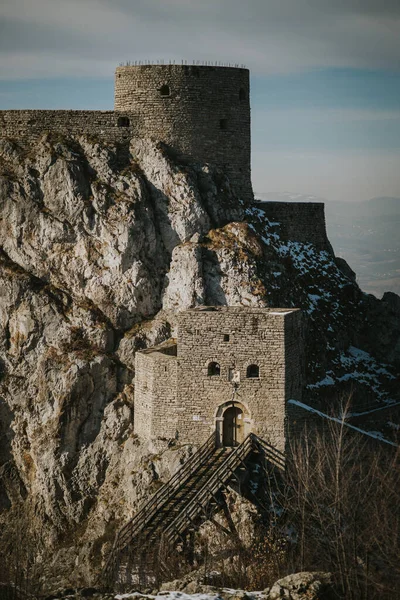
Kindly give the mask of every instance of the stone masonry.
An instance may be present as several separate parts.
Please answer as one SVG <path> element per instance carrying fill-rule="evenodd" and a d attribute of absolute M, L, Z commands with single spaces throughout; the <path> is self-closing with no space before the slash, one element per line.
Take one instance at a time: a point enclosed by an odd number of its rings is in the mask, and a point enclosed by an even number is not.
<path fill-rule="evenodd" d="M 10 110 L 0 111 L 0 137 L 16 138 L 20 143 L 34 144 L 46 131 L 69 136 L 89 135 L 109 142 L 129 143 L 132 138 L 150 137 L 165 143 L 179 154 L 203 163 L 210 163 L 220 168 L 228 175 L 235 191 L 242 199 L 249 200 L 253 198 L 250 173 L 250 105 L 249 70 L 240 68 L 180 65 L 142 65 L 116 68 L 115 82 L 115 111 L 37 110 Z"/>
<path fill-rule="evenodd" d="M 130 119 L 129 126 L 118 126 L 119 120 L 127 117 L 126 113 L 120 113 L 112 111 L 57 110 L 5 110 L 0 112 L 0 137 L 7 137 L 16 139 L 20 142 L 35 143 L 42 137 L 44 133 L 51 132 L 73 137 L 85 134 L 109 142 L 120 142 L 127 141 L 138 134 L 138 127 L 134 117 Z"/>
<path fill-rule="evenodd" d="M 205 307 L 183 311 L 178 318 L 178 338 L 160 346 L 136 353 L 135 432 L 146 439 L 154 437 L 177 438 L 181 441 L 202 444 L 216 429 L 218 442 L 223 444 L 226 411 L 232 407 L 237 407 L 243 435 L 253 432 L 283 452 L 285 447 L 286 405 L 288 399 L 301 399 L 302 377 L 302 345 L 301 312 L 297 309 L 246 308 L 242 307 Z"/>
<path fill-rule="evenodd" d="M 120 66 L 116 71 L 115 86 L 115 110 L 136 113 L 139 126 L 139 134 L 143 136 L 150 135 L 165 142 L 183 154 L 193 157 L 201 162 L 210 162 L 222 168 L 228 176 L 236 191 L 244 198 L 251 199 L 252 195 L 250 176 L 250 98 L 249 71 L 245 69 L 226 67 L 171 65 Z"/>
<path fill-rule="evenodd" d="M 325 250 L 333 254 L 333 250 L 327 236 L 325 219 L 324 204 L 313 202 L 304 203 L 298 202 L 284 202 L 269 201 L 258 203 L 258 207 L 270 221 L 279 223 L 280 227 L 279 234 L 283 240 L 308 244 L 312 244 L 319 250 Z"/>

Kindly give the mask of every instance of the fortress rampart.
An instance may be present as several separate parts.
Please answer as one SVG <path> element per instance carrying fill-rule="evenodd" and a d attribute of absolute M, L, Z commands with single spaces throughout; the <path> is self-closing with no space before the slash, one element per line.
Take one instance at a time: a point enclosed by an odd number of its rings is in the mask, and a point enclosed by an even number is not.
<path fill-rule="evenodd" d="M 35 142 L 46 132 L 54 132 L 72 136 L 85 134 L 95 136 L 113 142 L 128 140 L 138 134 L 138 126 L 132 115 L 111 111 L 56 110 L 5 110 L 0 112 L 0 136 L 14 138 L 24 141 Z M 129 118 L 129 126 L 122 126 L 121 123 L 126 123 Z"/>
<path fill-rule="evenodd" d="M 47 131 L 73 136 L 85 134 L 112 142 L 127 141 L 134 137 L 151 137 L 170 146 L 178 152 L 200 162 L 212 164 L 224 170 L 238 195 L 247 201 L 253 198 L 250 174 L 250 107 L 249 70 L 240 68 L 208 66 L 172 65 L 139 65 L 116 68 L 115 81 L 115 111 L 47 110 L 10 110 L 0 111 L 0 137 L 17 138 L 20 142 L 34 143 Z"/>
<path fill-rule="evenodd" d="M 280 202 L 270 201 L 261 202 L 257 205 L 265 214 L 270 221 L 280 223 L 280 234 L 284 240 L 297 241 L 297 242 L 313 244 L 320 250 L 326 250 L 333 253 L 332 247 L 327 237 L 326 228 L 324 205 L 323 203 Z"/>

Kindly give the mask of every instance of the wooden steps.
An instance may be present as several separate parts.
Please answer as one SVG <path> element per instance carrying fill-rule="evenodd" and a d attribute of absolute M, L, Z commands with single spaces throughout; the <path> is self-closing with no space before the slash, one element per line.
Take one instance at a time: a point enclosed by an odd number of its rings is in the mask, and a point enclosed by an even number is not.
<path fill-rule="evenodd" d="M 159 548 L 172 548 L 180 541 L 185 541 L 185 536 L 192 533 L 217 510 L 221 498 L 220 494 L 238 474 L 242 474 L 247 470 L 246 461 L 250 453 L 255 452 L 280 469 L 284 469 L 284 456 L 274 448 L 253 434 L 249 435 L 240 445 L 234 448 L 216 448 L 214 434 L 139 511 L 117 534 L 103 574 L 103 579 L 110 584 L 118 578 L 119 572 L 131 569 L 135 571 L 135 558 L 141 569 L 147 568 L 151 572 L 155 565 L 162 570 L 164 566 L 160 564 L 160 552 L 155 550 L 155 545 Z M 124 555 L 129 553 L 131 566 L 123 565 Z"/>

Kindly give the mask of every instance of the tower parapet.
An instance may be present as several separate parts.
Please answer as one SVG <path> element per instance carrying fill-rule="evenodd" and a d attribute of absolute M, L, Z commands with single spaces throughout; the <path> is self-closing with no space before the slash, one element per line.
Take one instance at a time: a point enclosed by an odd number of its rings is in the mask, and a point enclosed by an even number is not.
<path fill-rule="evenodd" d="M 142 65 L 117 67 L 115 77 L 115 111 L 51 110 L 0 110 L 0 137 L 10 137 L 26 144 L 35 144 L 45 132 L 54 132 L 69 136 L 88 134 L 110 142 L 127 142 L 134 137 L 149 137 L 167 144 L 180 154 L 187 156 L 199 162 L 218 166 L 228 177 L 238 197 L 247 200 L 253 199 L 250 171 L 251 148 L 250 143 L 250 99 L 249 72 L 247 68 L 169 64 L 171 65 Z"/>
<path fill-rule="evenodd" d="M 201 162 L 208 162 L 222 168 L 229 178 L 239 196 L 249 200 L 253 197 L 250 176 L 250 98 L 249 71 L 244 68 L 179 65 L 140 65 L 117 67 L 115 77 L 115 110 L 136 115 L 136 120 L 139 136 L 150 136 L 166 143 L 181 153 L 189 156 Z"/>

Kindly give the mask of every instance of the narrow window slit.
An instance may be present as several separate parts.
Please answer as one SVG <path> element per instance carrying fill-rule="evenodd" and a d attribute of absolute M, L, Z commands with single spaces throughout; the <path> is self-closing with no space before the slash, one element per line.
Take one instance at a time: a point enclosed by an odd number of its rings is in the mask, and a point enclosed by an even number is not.
<path fill-rule="evenodd" d="M 259 378 L 259 366 L 255 364 L 252 364 L 247 367 L 246 377 L 249 378 Z"/>
<path fill-rule="evenodd" d="M 171 93 L 170 91 L 170 87 L 168 85 L 164 85 L 159 89 L 161 97 L 169 97 Z"/>

